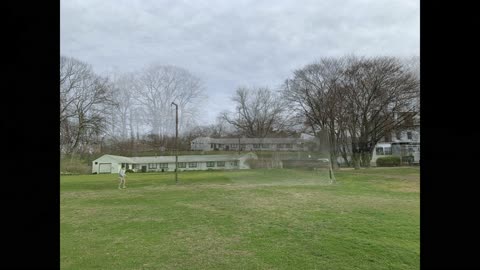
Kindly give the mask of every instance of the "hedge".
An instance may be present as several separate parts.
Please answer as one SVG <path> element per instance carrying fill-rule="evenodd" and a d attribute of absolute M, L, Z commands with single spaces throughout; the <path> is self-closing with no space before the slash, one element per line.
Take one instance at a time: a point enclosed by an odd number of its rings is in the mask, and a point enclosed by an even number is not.
<path fill-rule="evenodd" d="M 396 166 L 400 166 L 401 162 L 401 161 L 400 157 L 396 156 L 391 156 L 387 157 L 381 157 L 376 160 L 376 165 L 379 167 L 387 167 Z"/>

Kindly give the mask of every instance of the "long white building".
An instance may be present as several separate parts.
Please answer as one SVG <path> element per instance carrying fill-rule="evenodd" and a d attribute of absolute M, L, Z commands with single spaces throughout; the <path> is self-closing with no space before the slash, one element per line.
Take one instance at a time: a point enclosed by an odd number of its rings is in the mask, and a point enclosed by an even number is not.
<path fill-rule="evenodd" d="M 138 157 L 128 157 L 112 155 L 104 155 L 92 162 L 92 173 L 118 173 L 122 166 L 135 172 L 160 172 L 175 171 L 175 156 L 160 156 Z M 214 170 L 235 169 L 249 169 L 250 167 L 246 161 L 249 159 L 257 159 L 257 156 L 253 153 L 248 153 L 241 155 L 236 154 L 226 155 L 190 155 L 178 156 L 178 171 L 199 170 L 206 170 L 210 169 Z"/>
<path fill-rule="evenodd" d="M 307 140 L 300 138 L 222 138 L 200 137 L 191 141 L 191 150 L 208 151 L 220 150 L 225 151 L 257 151 L 261 150 L 282 151 L 302 151 L 307 150 L 307 146 L 305 144 Z"/>

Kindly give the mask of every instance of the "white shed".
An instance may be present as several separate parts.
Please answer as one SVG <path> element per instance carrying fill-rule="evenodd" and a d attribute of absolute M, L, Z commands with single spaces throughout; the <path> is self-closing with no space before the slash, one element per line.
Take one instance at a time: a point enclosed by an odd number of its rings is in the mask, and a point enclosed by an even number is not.
<path fill-rule="evenodd" d="M 118 173 L 123 164 L 126 168 L 127 169 L 132 169 L 132 165 L 136 163 L 130 158 L 121 156 L 111 155 L 104 155 L 99 158 L 93 161 L 92 164 L 92 173 Z"/>

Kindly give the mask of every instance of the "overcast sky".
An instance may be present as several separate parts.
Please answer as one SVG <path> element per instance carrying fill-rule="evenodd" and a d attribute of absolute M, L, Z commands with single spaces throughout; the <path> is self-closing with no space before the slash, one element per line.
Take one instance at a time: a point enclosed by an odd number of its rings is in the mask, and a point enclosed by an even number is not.
<path fill-rule="evenodd" d="M 233 108 L 230 98 L 238 86 L 268 86 L 275 89 L 297 69 L 322 57 L 352 54 L 360 56 L 393 56 L 406 57 L 419 55 L 419 0 L 273 0 L 269 1 L 199 0 L 186 1 L 174 0 L 61 0 L 61 54 L 79 59 L 92 65 L 97 74 L 108 75 L 115 71 L 123 72 L 137 70 L 153 62 L 178 66 L 186 69 L 203 80 L 208 100 L 201 118 L 201 124 L 213 123 L 217 114 L 223 110 Z"/>

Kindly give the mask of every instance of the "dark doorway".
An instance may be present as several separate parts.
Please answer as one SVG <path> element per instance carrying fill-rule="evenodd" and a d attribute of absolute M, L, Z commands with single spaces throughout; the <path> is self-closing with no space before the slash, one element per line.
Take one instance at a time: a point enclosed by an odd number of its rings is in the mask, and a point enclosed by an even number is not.
<path fill-rule="evenodd" d="M 141 170 L 142 172 L 146 172 L 147 170 L 147 166 L 142 166 Z"/>

